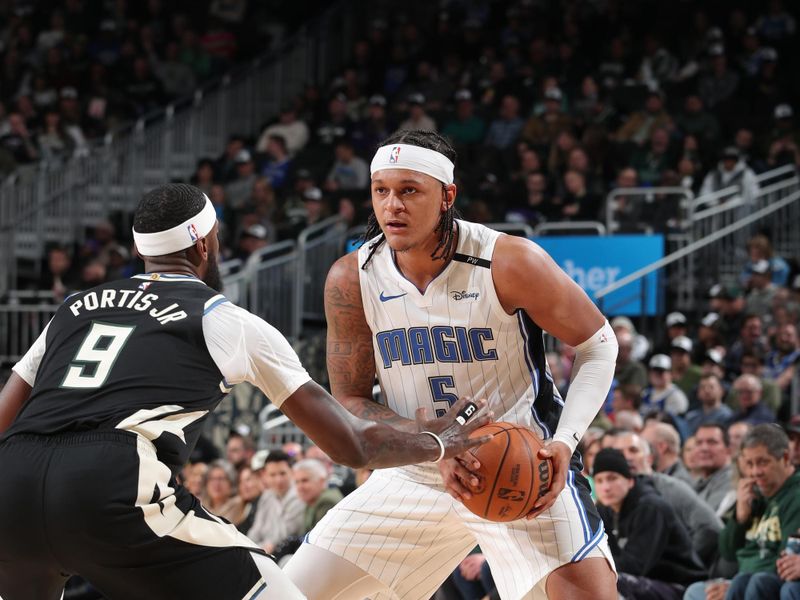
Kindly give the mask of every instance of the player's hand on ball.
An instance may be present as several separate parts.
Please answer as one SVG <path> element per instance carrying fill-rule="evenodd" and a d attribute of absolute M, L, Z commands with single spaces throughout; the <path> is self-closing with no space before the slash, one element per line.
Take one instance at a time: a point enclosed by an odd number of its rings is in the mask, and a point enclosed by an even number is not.
<path fill-rule="evenodd" d="M 566 485 L 566 476 L 568 471 L 572 453 L 567 445 L 562 442 L 550 440 L 545 445 L 538 453 L 539 458 L 544 459 L 551 458 L 552 472 L 551 484 L 548 492 L 538 499 L 533 509 L 525 518 L 529 520 L 534 518 L 551 507 L 560 493 Z"/>
<path fill-rule="evenodd" d="M 462 502 L 472 497 L 470 487 L 477 488 L 480 483 L 478 476 L 474 473 L 480 468 L 480 463 L 469 451 L 451 459 L 446 459 L 438 463 L 439 469 L 443 479 L 446 491 L 454 498 Z"/>
<path fill-rule="evenodd" d="M 426 408 L 422 407 L 417 409 L 416 416 L 418 431 L 429 431 L 438 435 L 444 444 L 445 450 L 444 458 L 450 458 L 462 454 L 467 450 L 485 443 L 491 439 L 489 435 L 470 438 L 470 434 L 477 429 L 489 423 L 493 417 L 492 413 L 487 411 L 485 399 L 473 401 L 467 397 L 462 397 L 440 418 L 428 420 Z"/>

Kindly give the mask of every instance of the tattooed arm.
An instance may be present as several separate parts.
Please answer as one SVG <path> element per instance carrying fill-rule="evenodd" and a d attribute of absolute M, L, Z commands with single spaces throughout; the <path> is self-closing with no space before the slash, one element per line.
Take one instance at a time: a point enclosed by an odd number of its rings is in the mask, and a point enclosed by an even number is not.
<path fill-rule="evenodd" d="M 381 422 L 405 431 L 416 432 L 418 427 L 413 420 L 405 419 L 387 407 L 372 400 L 372 390 L 376 374 L 372 342 L 372 333 L 366 321 L 360 289 L 357 251 L 338 259 L 331 269 L 326 280 L 324 296 L 327 325 L 327 366 L 333 396 L 354 415 L 364 419 Z"/>

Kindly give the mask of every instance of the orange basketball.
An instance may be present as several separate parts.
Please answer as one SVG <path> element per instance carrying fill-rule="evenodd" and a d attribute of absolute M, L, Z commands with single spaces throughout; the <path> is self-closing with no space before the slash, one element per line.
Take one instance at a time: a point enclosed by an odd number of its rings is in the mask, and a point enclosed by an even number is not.
<path fill-rule="evenodd" d="M 504 422 L 494 422 L 476 430 L 471 436 L 492 435 L 491 441 L 469 451 L 477 458 L 481 465 L 478 471 L 479 487 L 472 490 L 472 497 L 463 503 L 474 514 L 490 521 L 501 522 L 512 521 L 523 517 L 531 511 L 536 501 L 550 489 L 552 466 L 550 459 L 540 460 L 537 454 L 543 443 L 535 433 L 521 425 Z"/>

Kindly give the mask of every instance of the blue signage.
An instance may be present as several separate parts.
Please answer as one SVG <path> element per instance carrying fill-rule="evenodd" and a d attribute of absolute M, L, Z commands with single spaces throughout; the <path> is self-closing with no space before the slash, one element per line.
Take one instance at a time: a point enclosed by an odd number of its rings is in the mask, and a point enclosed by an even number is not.
<path fill-rule="evenodd" d="M 584 289 L 592 300 L 596 301 L 594 293 L 631 273 L 656 261 L 664 256 L 664 241 L 662 235 L 616 235 L 612 236 L 543 236 L 533 240 L 548 252 L 564 271 Z M 610 294 L 603 299 L 602 308 L 605 314 L 614 316 L 619 315 L 637 316 L 643 314 L 641 301 L 643 294 L 642 280 L 637 280 Z M 645 315 L 656 315 L 658 308 L 658 270 L 644 277 Z"/>

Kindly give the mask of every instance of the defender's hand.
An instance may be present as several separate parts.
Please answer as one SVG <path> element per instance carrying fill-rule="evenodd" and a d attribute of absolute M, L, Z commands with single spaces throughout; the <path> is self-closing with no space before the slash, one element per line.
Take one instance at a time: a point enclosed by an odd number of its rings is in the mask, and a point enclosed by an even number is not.
<path fill-rule="evenodd" d="M 552 467 L 551 482 L 548 492 L 538 499 L 533 509 L 525 518 L 529 520 L 534 518 L 551 507 L 559 495 L 566 485 L 566 478 L 572 454 L 571 450 L 565 443 L 558 441 L 548 440 L 543 448 L 538 451 L 538 458 L 541 460 L 550 458 Z"/>
<path fill-rule="evenodd" d="M 470 438 L 470 434 L 477 429 L 489 423 L 493 417 L 492 413 L 486 410 L 486 399 L 472 401 L 466 397 L 462 397 L 440 418 L 428 420 L 426 408 L 422 407 L 417 409 L 416 416 L 418 431 L 429 431 L 438 435 L 444 444 L 445 450 L 444 458 L 451 458 L 462 454 L 467 450 L 487 442 L 492 438 L 488 435 Z"/>

